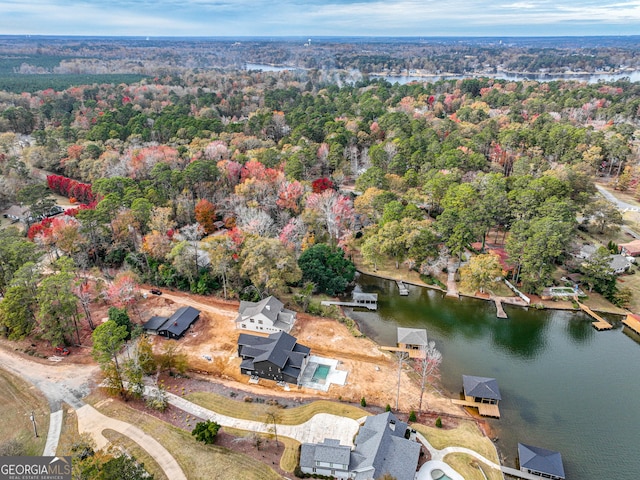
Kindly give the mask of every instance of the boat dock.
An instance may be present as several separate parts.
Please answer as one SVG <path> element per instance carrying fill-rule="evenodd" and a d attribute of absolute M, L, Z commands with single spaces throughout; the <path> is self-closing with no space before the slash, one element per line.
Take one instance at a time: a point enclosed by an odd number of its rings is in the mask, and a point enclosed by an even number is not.
<path fill-rule="evenodd" d="M 496 306 L 497 312 L 497 317 L 500 318 L 504 319 L 509 318 L 504 310 L 501 299 L 497 297 L 494 297 L 494 301 Z"/>
<path fill-rule="evenodd" d="M 627 327 L 634 332 L 638 334 L 640 334 L 640 316 L 633 314 L 628 314 L 626 318 L 622 323 Z"/>
<path fill-rule="evenodd" d="M 468 400 L 452 399 L 452 403 L 466 407 L 477 408 L 480 415 L 483 416 L 496 418 L 500 418 L 500 413 L 499 409 L 498 404 L 493 404 L 471 401 Z"/>
<path fill-rule="evenodd" d="M 399 294 L 402 296 L 407 296 L 409 295 L 409 291 L 408 289 L 402 280 L 397 280 L 396 283 L 398 287 L 399 291 Z"/>
<path fill-rule="evenodd" d="M 579 302 L 577 302 L 580 308 L 586 313 L 597 321 L 592 322 L 592 326 L 599 331 L 612 329 L 613 326 L 596 313 L 592 311 L 589 307 Z"/>
<path fill-rule="evenodd" d="M 540 480 L 542 477 L 525 472 L 512 468 L 504 466 L 501 466 L 501 471 L 505 474 L 515 477 L 520 478 L 527 480 Z"/>
<path fill-rule="evenodd" d="M 322 301 L 320 305 L 327 306 L 334 305 L 339 306 L 357 308 L 365 308 L 373 311 L 377 310 L 377 301 L 378 295 L 376 294 L 357 292 L 353 292 L 352 297 L 352 301 L 340 302 L 342 301 Z"/>
<path fill-rule="evenodd" d="M 379 345 L 379 349 L 386 351 L 395 352 L 403 352 L 408 353 L 409 358 L 425 358 L 426 354 L 424 350 L 420 349 L 415 349 L 402 347 L 380 346 Z"/>

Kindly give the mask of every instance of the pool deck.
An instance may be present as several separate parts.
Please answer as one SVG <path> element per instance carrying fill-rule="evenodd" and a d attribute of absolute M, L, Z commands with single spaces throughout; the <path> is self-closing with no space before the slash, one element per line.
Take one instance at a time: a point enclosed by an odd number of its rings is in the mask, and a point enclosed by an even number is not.
<path fill-rule="evenodd" d="M 337 369 L 339 362 L 338 360 L 311 355 L 309 358 L 307 366 L 304 371 L 300 382 L 301 386 L 326 392 L 332 384 L 343 386 L 346 382 L 348 371 L 340 370 Z M 316 369 L 320 365 L 324 365 L 330 368 L 325 379 L 314 379 L 314 376 Z"/>
<path fill-rule="evenodd" d="M 432 474 L 433 470 L 440 470 L 448 477 L 452 480 L 466 480 L 450 466 L 443 461 L 435 460 L 431 460 L 424 463 L 416 475 L 415 480 L 434 480 Z"/>

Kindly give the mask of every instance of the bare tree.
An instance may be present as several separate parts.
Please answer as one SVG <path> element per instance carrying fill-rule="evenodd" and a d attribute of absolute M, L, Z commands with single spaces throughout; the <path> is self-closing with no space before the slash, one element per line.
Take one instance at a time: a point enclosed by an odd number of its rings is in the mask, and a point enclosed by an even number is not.
<path fill-rule="evenodd" d="M 401 371 L 403 363 L 408 357 L 408 352 L 404 351 L 396 351 L 395 355 L 398 361 L 398 374 L 397 385 L 396 406 L 395 405 L 396 412 L 399 408 L 399 399 L 400 387 Z"/>
<path fill-rule="evenodd" d="M 421 382 L 420 398 L 418 410 L 419 414 L 421 411 L 424 391 L 428 381 L 431 382 L 440 377 L 439 367 L 442 360 L 442 353 L 436 349 L 434 341 L 431 341 L 427 344 L 420 347 L 420 356 L 414 360 L 414 368 L 420 376 Z"/>

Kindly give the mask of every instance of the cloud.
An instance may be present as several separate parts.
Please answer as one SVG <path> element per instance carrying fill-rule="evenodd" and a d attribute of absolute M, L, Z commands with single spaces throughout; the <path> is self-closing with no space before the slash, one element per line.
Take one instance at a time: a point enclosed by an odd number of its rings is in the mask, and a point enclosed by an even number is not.
<path fill-rule="evenodd" d="M 10 34 L 109 35 L 197 36 L 294 35 L 338 35 L 343 36 L 366 35 L 384 36 L 407 35 L 418 36 L 441 35 L 500 35 L 517 33 L 523 35 L 552 34 L 630 34 L 640 32 L 640 0 L 521 0 L 499 3 L 482 0 L 453 0 L 445 3 L 440 0 L 269 0 L 103 0 L 99 2 L 84 0 L 0 0 L 0 32 Z"/>

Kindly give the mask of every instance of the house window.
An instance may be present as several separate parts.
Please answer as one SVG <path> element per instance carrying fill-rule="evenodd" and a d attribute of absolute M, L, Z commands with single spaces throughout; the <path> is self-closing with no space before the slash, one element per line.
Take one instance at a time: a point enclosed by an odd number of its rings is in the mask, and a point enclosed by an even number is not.
<path fill-rule="evenodd" d="M 258 322 L 258 324 L 263 324 L 263 320 L 259 319 Z"/>
<path fill-rule="evenodd" d="M 317 471 L 316 467 L 313 467 L 312 471 L 313 469 L 313 473 L 316 473 Z"/>
<path fill-rule="evenodd" d="M 250 323 L 255 323 L 255 321 L 252 317 L 250 320 Z"/>
<path fill-rule="evenodd" d="M 241 327 L 244 329 L 246 329 L 246 324 L 242 324 Z"/>

